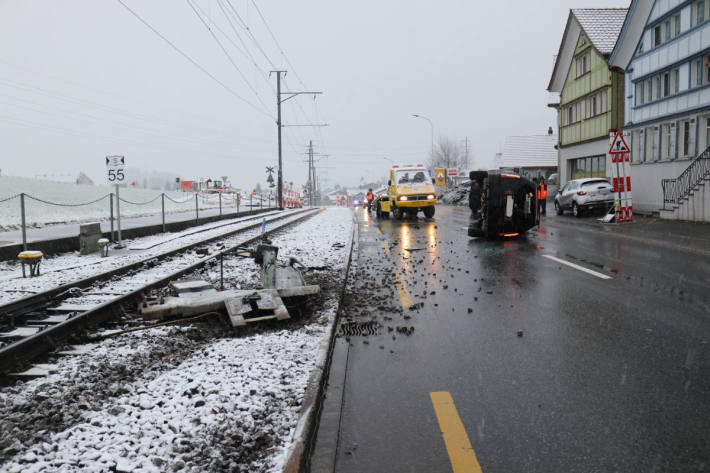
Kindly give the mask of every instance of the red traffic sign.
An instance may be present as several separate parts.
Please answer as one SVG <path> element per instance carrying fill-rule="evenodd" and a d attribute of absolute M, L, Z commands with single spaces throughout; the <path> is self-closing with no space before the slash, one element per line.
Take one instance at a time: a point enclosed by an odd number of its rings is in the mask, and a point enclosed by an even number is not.
<path fill-rule="evenodd" d="M 448 169 L 447 172 L 449 177 L 457 176 L 458 173 L 456 169 Z"/>
<path fill-rule="evenodd" d="M 629 146 L 626 142 L 623 137 L 622 132 L 617 131 L 609 150 L 609 154 L 625 154 L 630 152 Z"/>

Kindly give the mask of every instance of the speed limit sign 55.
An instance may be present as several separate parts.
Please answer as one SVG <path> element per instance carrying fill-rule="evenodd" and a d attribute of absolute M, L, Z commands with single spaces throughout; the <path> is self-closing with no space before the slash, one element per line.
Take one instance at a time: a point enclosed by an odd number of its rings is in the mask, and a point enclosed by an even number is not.
<path fill-rule="evenodd" d="M 106 156 L 107 176 L 107 180 L 111 183 L 118 183 L 123 181 L 125 177 L 124 170 L 125 164 L 125 160 L 124 156 Z"/>

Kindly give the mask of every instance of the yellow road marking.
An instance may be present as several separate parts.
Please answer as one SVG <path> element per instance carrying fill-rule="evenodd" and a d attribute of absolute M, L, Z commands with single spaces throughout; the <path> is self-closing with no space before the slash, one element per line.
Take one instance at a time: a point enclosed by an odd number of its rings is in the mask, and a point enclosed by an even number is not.
<path fill-rule="evenodd" d="M 437 416 L 451 464 L 454 473 L 483 473 L 462 422 L 458 414 L 452 398 L 449 392 L 431 392 L 430 396 Z"/>
<path fill-rule="evenodd" d="M 393 271 L 393 275 L 395 282 L 395 287 L 398 293 L 401 303 L 404 308 L 409 308 L 415 304 L 411 296 L 406 287 L 404 280 L 399 272 L 395 270 Z M 391 253 L 387 245 L 384 241 L 380 241 L 382 247 L 386 254 L 391 257 Z"/>

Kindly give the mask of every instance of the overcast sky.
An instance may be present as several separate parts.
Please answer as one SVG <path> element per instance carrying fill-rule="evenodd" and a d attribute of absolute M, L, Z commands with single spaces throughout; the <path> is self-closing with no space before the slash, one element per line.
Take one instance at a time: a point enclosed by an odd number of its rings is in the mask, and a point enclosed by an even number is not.
<path fill-rule="evenodd" d="M 33 176 L 37 174 L 85 172 L 97 180 L 104 180 L 106 154 L 123 154 L 129 166 L 172 173 L 184 179 L 229 175 L 235 185 L 248 188 L 265 179 L 264 167 L 277 163 L 275 78 L 266 76 L 273 67 L 289 70 L 283 90 L 324 91 L 320 97 L 299 96 L 284 103 L 284 125 L 327 123 L 325 128 L 284 127 L 284 179 L 303 184 L 308 176 L 304 153 L 311 138 L 317 153 L 329 156 L 318 161 L 321 178 L 347 185 L 383 176 L 390 162 L 413 163 L 426 161 L 431 139 L 429 123 L 411 114 L 425 115 L 433 123 L 435 138 L 441 135 L 462 141 L 468 136 L 474 167 L 488 167 L 507 135 L 543 134 L 556 121 L 553 111 L 546 107 L 548 82 L 570 7 L 628 7 L 628 1 L 598 0 L 563 1 L 375 0 L 191 0 L 192 4 L 181 0 L 123 0 L 125 4 L 200 66 L 191 63 L 115 0 L 0 0 L 0 167 L 3 175 Z M 229 55 L 225 54 L 200 19 L 207 23 Z M 281 50 L 262 21 L 253 1 L 262 13 Z"/>

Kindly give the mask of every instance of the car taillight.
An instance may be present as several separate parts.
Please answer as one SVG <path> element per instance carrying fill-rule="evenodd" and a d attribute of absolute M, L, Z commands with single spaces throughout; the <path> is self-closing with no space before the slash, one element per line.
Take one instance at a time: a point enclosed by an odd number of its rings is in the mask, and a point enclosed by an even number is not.
<path fill-rule="evenodd" d="M 587 194 L 586 191 L 579 191 L 578 190 L 577 195 L 585 195 Z"/>

